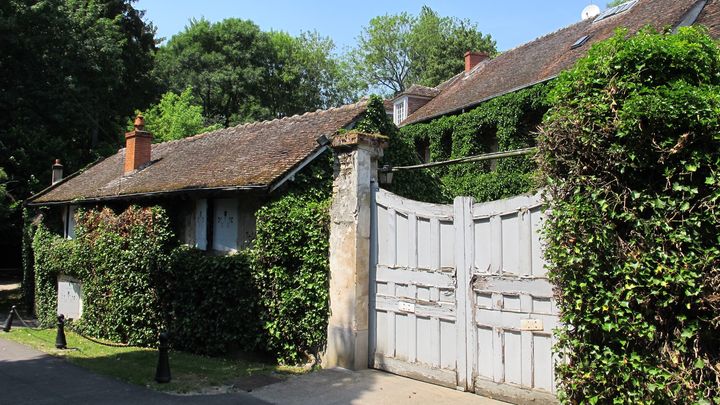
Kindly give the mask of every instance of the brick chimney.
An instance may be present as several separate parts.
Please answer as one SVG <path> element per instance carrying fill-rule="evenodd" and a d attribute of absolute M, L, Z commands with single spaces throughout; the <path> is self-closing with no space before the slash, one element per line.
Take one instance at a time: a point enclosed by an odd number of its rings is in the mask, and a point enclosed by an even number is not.
<path fill-rule="evenodd" d="M 55 161 L 53 165 L 52 164 L 52 169 L 51 184 L 55 184 L 63 179 L 63 166 L 61 163 L 60 159 L 55 159 Z"/>
<path fill-rule="evenodd" d="M 141 168 L 151 161 L 152 134 L 144 130 L 144 120 L 143 116 L 139 114 L 134 121 L 134 130 L 125 134 L 126 142 L 124 174 L 127 174 Z"/>
<path fill-rule="evenodd" d="M 469 51 L 464 54 L 465 62 L 465 71 L 466 73 L 472 70 L 476 66 L 480 63 L 488 59 L 489 59 L 489 54 L 484 52 L 471 52 Z"/>

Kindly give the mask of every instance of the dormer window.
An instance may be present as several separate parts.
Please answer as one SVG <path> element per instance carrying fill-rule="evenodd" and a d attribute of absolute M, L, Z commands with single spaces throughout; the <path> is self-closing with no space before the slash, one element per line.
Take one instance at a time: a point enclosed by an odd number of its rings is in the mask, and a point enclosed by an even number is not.
<path fill-rule="evenodd" d="M 404 97 L 394 103 L 394 107 L 393 122 L 398 125 L 407 118 L 408 106 L 408 97 Z"/>

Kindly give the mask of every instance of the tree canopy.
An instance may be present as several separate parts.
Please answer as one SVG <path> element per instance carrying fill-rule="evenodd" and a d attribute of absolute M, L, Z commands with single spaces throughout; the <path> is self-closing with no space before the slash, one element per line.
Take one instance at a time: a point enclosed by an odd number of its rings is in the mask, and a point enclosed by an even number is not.
<path fill-rule="evenodd" d="M 220 124 L 206 125 L 201 106 L 196 104 L 191 93 L 191 87 L 178 94 L 170 92 L 165 93 L 159 102 L 149 107 L 145 112 L 136 111 L 144 116 L 146 129 L 152 133 L 155 142 L 161 142 L 179 139 L 221 128 Z M 134 120 L 130 119 L 128 123 L 128 130 L 132 130 Z"/>
<path fill-rule="evenodd" d="M 487 52 L 491 55 L 496 54 L 496 45 L 491 36 L 482 34 L 474 23 L 469 20 L 441 16 L 425 5 L 417 16 L 404 13 L 374 17 L 364 28 L 357 40 L 357 47 L 352 50 L 349 56 L 354 72 L 365 85 L 371 88 L 377 88 L 397 94 L 401 92 L 414 83 L 430 86 L 435 86 L 462 71 L 464 63 L 463 55 L 467 51 Z"/>
<path fill-rule="evenodd" d="M 240 122 L 281 117 L 342 104 L 350 100 L 356 95 L 347 83 L 341 79 L 342 65 L 330 54 L 335 47 L 331 39 L 322 37 L 316 33 L 305 33 L 295 37 L 283 32 L 263 32 L 252 21 L 232 18 L 215 23 L 202 19 L 192 21 L 184 31 L 174 36 L 158 52 L 156 74 L 167 89 L 178 93 L 189 87 L 193 88 L 193 94 L 201 103 L 206 118 L 220 123 L 225 126 Z"/>
<path fill-rule="evenodd" d="M 23 199 L 48 185 L 50 181 L 50 167 L 54 158 L 62 158 L 67 170 L 73 171 L 117 148 L 126 117 L 136 108 L 143 108 L 154 98 L 155 88 L 151 75 L 155 45 L 154 27 L 143 20 L 143 13 L 133 8 L 131 0 L 15 0 L 0 2 L 0 140 L 0 167 L 4 168 L 8 176 L 7 193 L 15 199 Z"/>

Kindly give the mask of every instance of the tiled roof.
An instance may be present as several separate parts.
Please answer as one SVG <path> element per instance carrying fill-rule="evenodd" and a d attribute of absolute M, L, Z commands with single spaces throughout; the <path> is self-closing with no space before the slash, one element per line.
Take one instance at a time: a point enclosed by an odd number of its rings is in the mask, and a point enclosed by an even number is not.
<path fill-rule="evenodd" d="M 172 141 L 152 145 L 152 164 L 145 168 L 123 176 L 124 149 L 64 181 L 31 198 L 29 204 L 40 204 L 78 200 L 110 199 L 124 196 L 151 193 L 162 193 L 186 190 L 255 187 L 267 187 L 287 173 L 320 148 L 316 140 L 321 135 L 332 136 L 340 129 L 349 125 L 365 111 L 367 102 L 363 101 L 350 105 L 269 121 L 246 124 Z"/>
<path fill-rule="evenodd" d="M 424 121 L 475 106 L 484 101 L 555 77 L 558 73 L 571 67 L 580 58 L 585 55 L 592 44 L 611 37 L 617 27 L 625 27 L 634 32 L 647 25 L 651 25 L 659 29 L 676 26 L 697 1 L 693 0 L 640 0 L 630 10 L 596 22 L 591 19 L 582 21 L 505 52 L 472 71 L 468 75 L 460 74 L 458 78 L 446 85 L 435 98 L 407 117 L 402 125 Z M 710 34 L 717 38 L 720 34 L 720 0 L 709 0 L 695 23 L 706 25 L 710 30 Z M 576 41 L 585 36 L 590 36 L 585 44 L 575 49 L 570 48 Z"/>

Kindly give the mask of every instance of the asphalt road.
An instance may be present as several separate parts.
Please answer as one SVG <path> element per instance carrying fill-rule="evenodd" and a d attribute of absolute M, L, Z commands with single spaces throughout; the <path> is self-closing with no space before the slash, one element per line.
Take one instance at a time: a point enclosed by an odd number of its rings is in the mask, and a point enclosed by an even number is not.
<path fill-rule="evenodd" d="M 243 393 L 196 396 L 181 396 L 162 393 L 139 386 L 129 384 L 107 377 L 98 375 L 70 363 L 62 359 L 55 358 L 20 344 L 3 339 L 0 331 L 0 404 L 31 404 L 35 405 L 50 404 L 174 404 L 243 404 L 264 405 L 269 403 Z"/>

